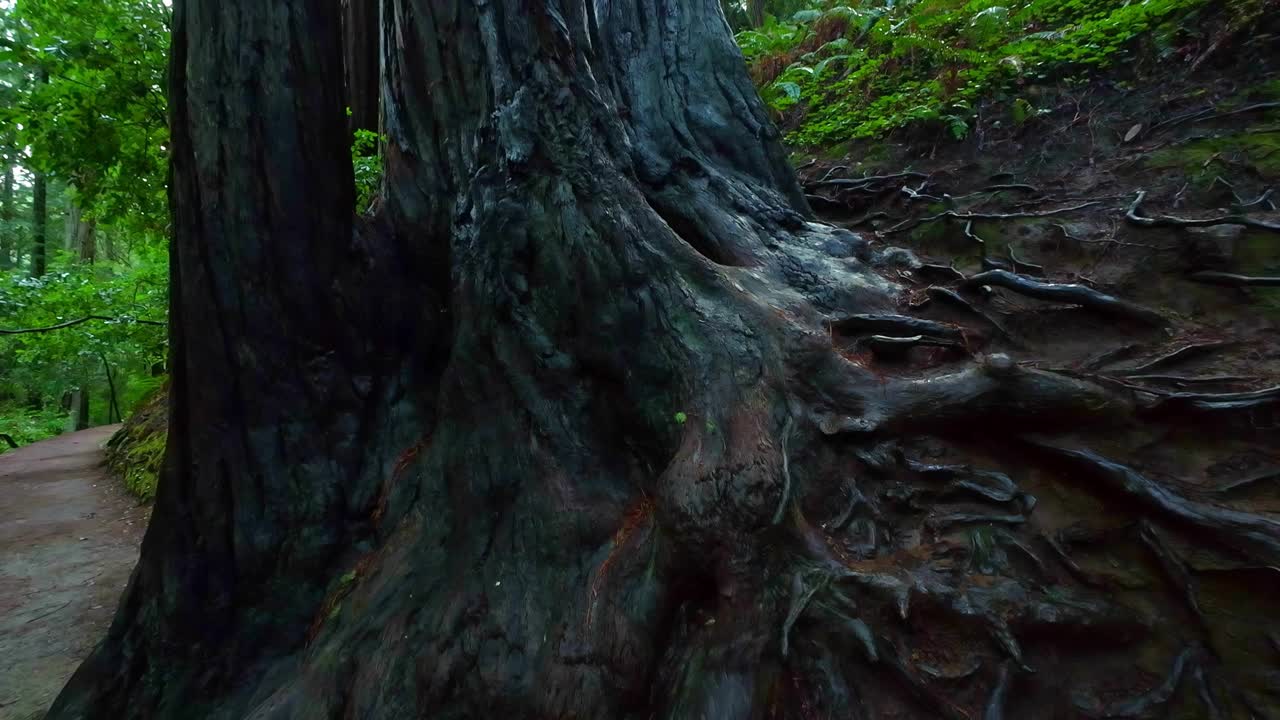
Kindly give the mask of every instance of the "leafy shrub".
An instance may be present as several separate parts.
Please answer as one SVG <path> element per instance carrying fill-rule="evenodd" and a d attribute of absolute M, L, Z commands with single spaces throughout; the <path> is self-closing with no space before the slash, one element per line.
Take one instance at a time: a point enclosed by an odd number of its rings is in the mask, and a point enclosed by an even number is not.
<path fill-rule="evenodd" d="M 368 208 L 379 191 L 382 179 L 383 157 L 381 151 L 382 137 L 377 133 L 366 130 L 355 130 L 352 148 L 352 159 L 356 190 L 356 210 L 361 213 Z"/>
<path fill-rule="evenodd" d="M 67 415 L 59 410 L 25 408 L 13 405 L 0 406 L 0 433 L 9 435 L 20 447 L 58 435 L 66 429 Z M 10 445 L 6 442 L 0 441 L 0 454 L 10 451 Z"/>

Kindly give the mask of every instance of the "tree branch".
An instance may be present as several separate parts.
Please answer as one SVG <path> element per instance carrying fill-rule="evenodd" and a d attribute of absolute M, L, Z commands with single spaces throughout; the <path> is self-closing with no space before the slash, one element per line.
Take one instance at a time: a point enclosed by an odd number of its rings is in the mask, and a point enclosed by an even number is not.
<path fill-rule="evenodd" d="M 157 321 L 138 319 L 126 319 L 95 315 L 90 315 L 84 317 L 50 326 L 44 327 L 17 329 L 0 329 L 0 335 L 14 335 L 49 332 L 72 327 L 95 320 L 116 323 L 130 323 L 161 327 L 167 327 L 167 323 Z"/>

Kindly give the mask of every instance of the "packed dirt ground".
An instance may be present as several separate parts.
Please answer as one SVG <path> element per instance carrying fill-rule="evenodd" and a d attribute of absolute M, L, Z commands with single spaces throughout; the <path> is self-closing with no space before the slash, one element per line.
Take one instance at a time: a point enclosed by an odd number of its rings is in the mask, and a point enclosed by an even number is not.
<path fill-rule="evenodd" d="M 149 510 L 127 494 L 118 479 L 107 477 L 102 468 L 102 446 L 119 426 L 108 426 L 66 435 L 24 447 L 0 457 L 0 576 L 0 719 L 23 720 L 42 717 L 63 685 L 106 631 L 136 561 Z"/>

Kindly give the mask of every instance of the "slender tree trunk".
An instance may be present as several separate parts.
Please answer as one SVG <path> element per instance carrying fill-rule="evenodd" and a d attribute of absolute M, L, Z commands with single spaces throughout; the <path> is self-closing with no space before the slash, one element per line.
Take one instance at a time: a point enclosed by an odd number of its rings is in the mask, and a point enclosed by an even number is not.
<path fill-rule="evenodd" d="M 47 203 L 48 181 L 45 173 L 37 171 L 33 173 L 32 230 L 32 244 L 30 272 L 31 277 L 38 278 L 45 274 L 47 267 Z M 38 83 L 47 84 L 48 80 L 48 72 L 41 70 L 39 74 Z"/>
<path fill-rule="evenodd" d="M 347 106 L 351 111 L 351 130 L 365 130 L 375 132 L 379 131 L 380 86 L 379 73 L 379 0 L 343 0 L 343 36 L 345 79 Z"/>
<path fill-rule="evenodd" d="M 81 263 L 90 265 L 94 263 L 96 255 L 95 221 L 85 219 L 81 207 L 74 197 L 68 195 L 65 222 L 65 249 L 76 256 Z M 70 426 L 73 431 L 83 430 L 90 427 L 91 408 L 91 395 L 89 387 L 83 385 L 72 392 L 71 399 Z"/>
<path fill-rule="evenodd" d="M 77 201 L 68 197 L 65 224 L 65 249 L 69 252 L 74 253 L 81 262 L 87 264 L 93 264 L 96 260 L 96 222 L 90 219 L 85 219 L 83 212 Z"/>
<path fill-rule="evenodd" d="M 1088 481 L 1160 539 L 1202 539 L 1262 568 L 1280 562 L 1280 525 L 1267 518 L 1224 509 L 1045 441 L 1054 432 L 1095 428 L 1112 444 L 1144 413 L 1194 416 L 1217 401 L 1143 399 L 1082 379 L 1023 367 L 1003 354 L 941 356 L 906 367 L 833 342 L 924 330 L 967 341 L 971 330 L 903 315 L 911 298 L 896 280 L 911 256 L 813 221 L 715 0 L 574 2 L 385 0 L 381 16 L 387 151 L 386 203 L 369 224 L 354 224 L 342 87 L 341 8 L 325 3 L 180 0 L 175 9 L 173 81 L 172 411 L 165 465 L 141 559 L 108 636 L 56 701 L 49 718 L 935 718 L 1041 717 L 1046 707 L 1101 717 L 1265 687 L 1250 659 L 1271 651 L 1259 637 L 1237 656 L 1199 650 L 1208 633 L 1194 621 L 1151 623 L 1141 607 L 1186 619 L 1185 596 L 1156 580 L 1110 594 L 1027 517 L 1038 501 L 1017 482 L 1051 474 L 1071 489 L 1043 494 L 1038 513 L 1060 527 L 1100 506 L 1061 501 Z M 1170 663 L 1204 692 L 1161 693 L 1108 705 L 1140 652 Z M 1018 481 L 997 472 L 927 465 L 914 458 L 946 450 L 1018 472 Z M 1267 623 L 1268 605 L 1218 593 L 1233 617 Z M 1159 684 L 1140 676 L 1132 687 L 1140 694 Z"/>
<path fill-rule="evenodd" d="M 12 166 L 6 166 L 3 181 L 3 186 L 0 190 L 0 270 L 8 270 L 15 267 L 16 261 L 15 255 L 16 245 L 13 234 L 14 208 L 14 175 Z"/>
<path fill-rule="evenodd" d="M 764 25 L 766 15 L 765 0 L 746 0 L 748 5 L 748 12 L 749 18 L 753 27 L 758 28 Z"/>
<path fill-rule="evenodd" d="M 30 270 L 31 277 L 38 278 L 45 274 L 47 266 L 47 179 L 43 173 L 35 172 L 33 181 L 32 199 L 32 244 Z"/>

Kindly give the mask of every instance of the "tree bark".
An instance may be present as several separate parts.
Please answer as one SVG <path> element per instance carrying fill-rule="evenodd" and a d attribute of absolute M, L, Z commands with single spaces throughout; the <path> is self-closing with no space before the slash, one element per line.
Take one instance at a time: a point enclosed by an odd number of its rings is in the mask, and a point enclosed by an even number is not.
<path fill-rule="evenodd" d="M 34 171 L 33 176 L 32 229 L 32 246 L 30 270 L 31 277 L 36 278 L 42 277 L 45 273 L 47 268 L 47 202 L 48 180 L 44 172 Z M 42 84 L 48 84 L 48 71 L 40 70 L 37 81 Z"/>
<path fill-rule="evenodd" d="M 92 265 L 96 257 L 96 247 L 95 224 L 93 220 L 85 220 L 80 204 L 70 195 L 67 200 L 67 210 L 65 220 L 65 249 L 76 256 L 81 263 Z M 91 408 L 91 394 L 88 385 L 83 385 L 72 392 L 71 399 L 70 426 L 73 432 L 90 428 Z"/>
<path fill-rule="evenodd" d="M 44 277 L 47 267 L 47 178 L 45 174 L 40 172 L 34 172 L 32 199 L 32 216 L 31 220 L 32 234 L 32 245 L 30 269 L 30 275 L 34 278 Z"/>
<path fill-rule="evenodd" d="M 351 130 L 379 131 L 380 88 L 379 51 L 379 0 L 343 0 L 343 56 L 344 60 L 347 106 L 350 110 Z"/>
<path fill-rule="evenodd" d="M 14 211 L 14 175 L 12 166 L 6 166 L 3 181 L 3 186 L 0 190 L 0 244 L 0 270 L 8 270 L 14 268 L 16 263 L 15 253 L 16 245 L 14 241 L 12 224 L 15 218 Z"/>
<path fill-rule="evenodd" d="M 1280 561 L 1275 520 L 1216 508 L 1085 455 L 1018 439 L 1097 425 L 1113 436 L 1143 414 L 1177 409 L 1082 379 L 1023 367 L 1001 353 L 908 371 L 842 347 L 834 329 L 860 315 L 880 333 L 923 326 L 900 316 L 908 295 L 892 278 L 910 255 L 813 220 L 715 0 L 574 2 L 386 0 L 381 14 L 387 153 L 386 202 L 373 220 L 355 224 L 343 104 L 340 7 L 318 3 L 181 0 L 175 5 L 173 79 L 172 423 L 156 505 L 138 566 L 107 638 L 56 701 L 49 718 L 611 718 L 1004 717 L 1030 717 L 1048 707 L 1116 717 L 1094 691 L 1144 651 L 1216 693 L 1259 686 L 1247 657 L 1181 649 L 1204 640 L 1194 622 L 1153 624 L 1136 607 L 1186 616 L 1182 598 L 1158 584 L 1103 594 L 1070 555 L 1051 571 L 1039 559 L 1051 542 L 1026 519 L 1038 503 L 1018 482 L 1061 464 L 1127 512 L 1139 507 L 1162 537 L 1208 537 L 1260 568 Z M 917 462 L 912 455 L 942 442 L 976 445 L 975 459 L 1005 453 L 1021 474 Z M 1198 700 L 1156 692 L 1134 706 Z M 1180 413 L 1216 405 L 1185 397 Z M 983 524 L 982 542 L 963 532 Z"/>

